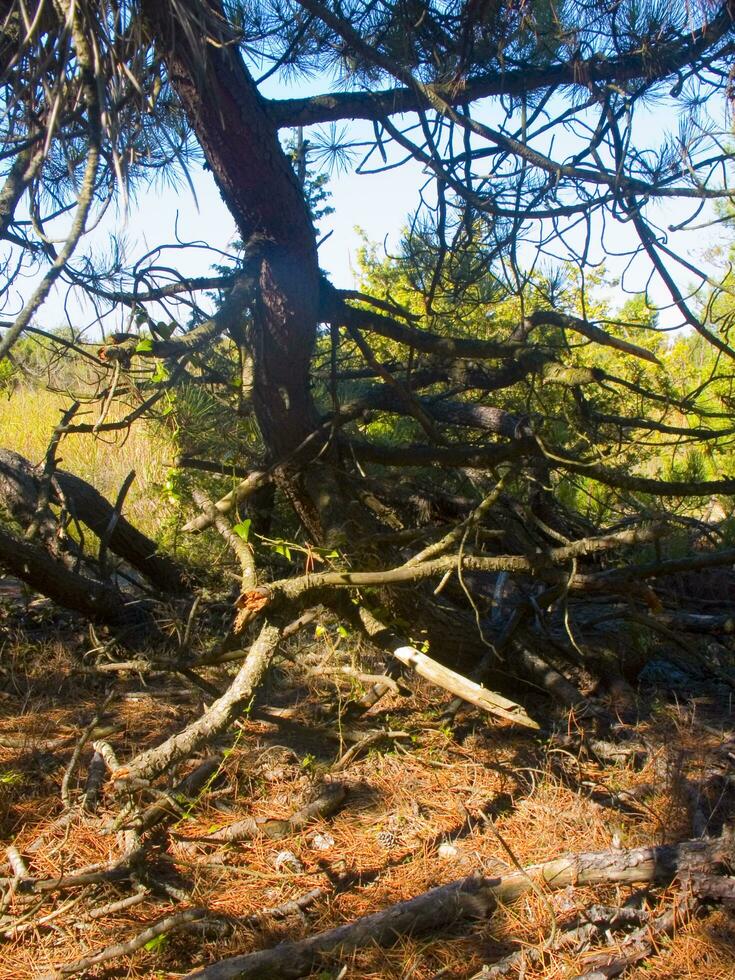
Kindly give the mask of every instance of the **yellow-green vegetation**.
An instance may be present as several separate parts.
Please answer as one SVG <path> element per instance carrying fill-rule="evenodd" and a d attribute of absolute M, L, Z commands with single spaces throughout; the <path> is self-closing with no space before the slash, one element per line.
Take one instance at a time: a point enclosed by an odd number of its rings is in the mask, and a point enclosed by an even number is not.
<path fill-rule="evenodd" d="M 732 414 L 735 380 L 715 347 L 690 328 L 669 333 L 659 330 L 658 315 L 642 294 L 621 298 L 620 284 L 600 268 L 587 273 L 582 281 L 577 269 L 569 264 L 528 276 L 519 294 L 487 272 L 463 283 L 465 253 L 447 255 L 441 275 L 434 274 L 430 248 L 426 255 L 407 237 L 397 258 L 381 258 L 377 247 L 365 241 L 359 255 L 363 292 L 406 309 L 436 334 L 506 341 L 533 310 L 551 308 L 598 324 L 612 338 L 631 343 L 655 356 L 658 362 L 635 357 L 556 326 L 539 326 L 530 333 L 529 342 L 552 355 L 554 364 L 488 396 L 487 403 L 530 419 L 543 444 L 567 447 L 562 454 L 583 456 L 622 472 L 660 480 L 696 482 L 716 480 L 735 471 Z M 661 502 L 649 494 L 638 493 L 635 500 L 580 473 L 570 474 L 560 471 L 553 478 L 558 499 L 599 523 L 642 507 L 655 511 Z M 384 441 L 422 441 L 422 432 L 414 419 L 374 414 L 364 431 Z M 689 498 L 666 498 L 667 511 L 721 520 L 732 513 L 732 498 Z M 400 344 L 380 337 L 372 343 L 383 364 L 400 357 Z M 596 381 L 577 374 L 571 384 L 570 369 L 604 372 Z M 477 393 L 471 387 L 453 397 L 474 403 Z M 709 330 L 717 334 L 722 317 L 711 321 L 704 315 Z M 418 371 L 427 364 L 416 354 L 411 369 Z M 427 396 L 441 394 L 441 384 L 421 392 Z M 358 397 L 364 382 L 353 382 L 354 397 Z"/>
<path fill-rule="evenodd" d="M 128 431 L 93 434 L 72 434 L 62 440 L 57 455 L 61 467 L 83 478 L 113 502 L 127 474 L 134 469 L 137 475 L 126 498 L 124 513 L 139 529 L 156 538 L 161 526 L 164 506 L 160 491 L 175 460 L 176 448 L 161 426 L 153 427 L 139 422 Z M 70 402 L 69 394 L 50 391 L 41 386 L 21 386 L 3 394 L 0 415 L 0 446 L 16 451 L 34 463 L 43 462 L 54 429 Z M 76 421 L 95 422 L 100 406 L 95 404 L 86 411 L 82 406 Z M 123 406 L 113 405 L 108 420 L 114 420 L 123 414 Z"/>

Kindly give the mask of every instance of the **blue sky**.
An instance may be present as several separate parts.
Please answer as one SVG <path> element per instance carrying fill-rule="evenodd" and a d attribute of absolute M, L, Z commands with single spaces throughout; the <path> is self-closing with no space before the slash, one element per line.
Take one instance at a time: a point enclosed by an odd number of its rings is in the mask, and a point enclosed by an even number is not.
<path fill-rule="evenodd" d="M 356 228 L 362 229 L 369 240 L 395 253 L 409 214 L 418 202 L 418 189 L 426 179 L 417 163 L 412 162 L 384 173 L 359 175 L 352 172 L 333 175 L 329 187 L 334 214 L 320 221 L 320 233 L 328 236 L 320 248 L 320 264 L 337 286 L 350 288 L 356 285 L 356 256 L 362 240 Z M 214 248 L 227 250 L 235 235 L 234 225 L 209 172 L 195 165 L 190 172 L 196 195 L 196 204 L 186 181 L 158 181 L 133 200 L 126 215 L 113 207 L 84 247 L 105 250 L 113 231 L 124 238 L 128 260 L 137 258 L 150 249 L 176 240 L 205 241 Z M 89 323 L 89 339 L 97 339 L 102 331 L 93 323 L 94 313 L 76 298 L 65 310 L 62 290 L 53 291 L 35 322 L 50 329 L 67 321 L 67 314 L 77 328 Z M 175 266 L 185 275 L 207 275 L 216 256 L 197 248 L 161 254 L 161 264 Z M 720 239 L 722 227 L 674 237 L 673 244 L 696 264 L 707 265 L 706 251 Z M 648 138 L 675 124 L 674 105 L 666 109 L 658 107 L 641 120 Z M 302 95 L 330 86 L 321 79 L 289 88 L 271 81 L 268 96 Z M 606 236 L 606 246 L 613 252 L 623 252 L 630 241 L 631 228 L 612 222 Z M 626 274 L 625 282 L 628 290 L 644 290 L 648 276 L 648 265 L 638 260 Z M 679 203 L 668 201 L 658 210 L 657 219 L 663 227 L 681 220 L 688 211 Z M 572 138 L 556 133 L 553 154 L 558 160 L 570 152 Z M 650 294 L 655 303 L 664 304 L 669 298 L 656 277 L 650 282 Z M 610 273 L 621 276 L 626 262 L 610 255 L 605 261 Z M 350 124 L 350 130 L 370 139 L 373 126 L 365 123 Z M 117 318 L 107 319 L 102 333 L 124 326 L 122 309 Z M 679 316 L 672 312 L 662 314 L 662 325 L 674 325 Z M 20 284 L 19 294 L 27 298 L 34 281 L 29 279 Z M 498 109 L 490 105 L 480 116 L 486 122 Z M 595 261 L 606 257 L 600 244 L 592 253 Z M 693 277 L 679 273 L 676 277 L 684 288 Z M 8 309 L 3 314 L 7 318 L 17 311 Z M 621 291 L 618 306 L 626 299 Z"/>

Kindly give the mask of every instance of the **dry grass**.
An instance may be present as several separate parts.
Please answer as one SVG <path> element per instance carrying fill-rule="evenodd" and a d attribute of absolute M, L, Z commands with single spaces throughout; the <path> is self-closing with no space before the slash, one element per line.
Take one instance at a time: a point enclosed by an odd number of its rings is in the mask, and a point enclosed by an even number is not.
<path fill-rule="evenodd" d="M 176 456 L 174 446 L 167 442 L 159 430 L 155 435 L 143 424 L 138 423 L 129 431 L 71 435 L 63 440 L 58 452 L 61 467 L 85 479 L 113 502 L 123 481 L 132 468 L 136 471 L 136 479 L 126 499 L 125 514 L 137 527 L 154 537 L 161 523 L 162 497 L 154 488 L 163 484 Z M 44 390 L 18 387 L 10 397 L 3 393 L 0 411 L 0 446 L 20 453 L 34 463 L 43 461 L 50 439 L 63 411 L 69 407 L 71 400 L 68 395 Z M 76 421 L 96 421 L 99 408 L 93 405 L 85 416 L 81 409 Z M 124 416 L 124 407 L 114 404 L 108 418 L 112 421 Z"/>
<path fill-rule="evenodd" d="M 607 849 L 618 832 L 625 846 L 679 839 L 691 833 L 692 786 L 701 786 L 734 721 L 726 705 L 669 706 L 655 712 L 639 730 L 652 749 L 643 769 L 620 765 L 606 769 L 565 752 L 551 751 L 534 737 L 467 711 L 454 737 L 441 730 L 436 692 L 419 684 L 412 698 L 385 697 L 360 724 L 406 730 L 412 738 L 374 749 L 331 778 L 329 766 L 343 752 L 336 730 L 320 720 L 318 707 L 335 688 L 334 681 L 316 680 L 287 664 L 260 697 L 282 712 L 256 711 L 231 738 L 219 781 L 173 828 L 166 853 L 157 854 L 161 873 L 188 891 L 190 905 L 205 904 L 215 913 L 244 917 L 320 888 L 325 892 L 302 919 L 271 920 L 224 935 L 192 931 L 173 934 L 156 947 L 87 972 L 88 977 L 173 978 L 218 957 L 269 946 L 338 925 L 477 870 L 499 875 L 512 864 L 503 841 L 522 865 L 568 852 Z M 85 864 L 113 859 L 119 852 L 115 835 L 103 834 L 110 812 L 63 821 L 59 785 L 79 733 L 103 701 L 105 681 L 93 671 L 82 673 L 83 639 L 46 640 L 35 648 L 6 646 L 5 692 L 0 707 L 0 833 L 26 856 L 32 876 L 54 877 Z M 432 935 L 403 938 L 392 949 L 365 949 L 325 964 L 316 976 L 390 980 L 464 978 L 519 947 L 543 948 L 551 933 L 595 902 L 621 905 L 632 889 L 612 885 L 595 889 L 569 889 L 541 898 L 533 894 L 490 917 Z M 139 906 L 101 918 L 90 918 L 90 911 L 128 893 L 126 888 L 103 886 L 44 900 L 34 917 L 60 912 L 57 918 L 5 941 L 0 950 L 0 980 L 35 978 L 113 940 L 126 940 L 177 906 L 163 895 L 151 895 Z M 132 674 L 122 677 L 104 723 L 121 760 L 179 728 L 201 711 L 201 696 L 163 679 L 146 682 Z M 630 978 L 723 978 L 735 975 L 732 917 L 718 913 L 683 929 Z M 300 806 L 314 785 L 326 777 L 346 782 L 350 792 L 341 812 L 281 841 L 261 837 L 229 847 L 203 842 L 213 829 L 246 817 L 284 818 Z M 585 958 L 549 951 L 542 967 L 527 967 L 526 980 L 569 977 L 583 968 Z M 323 664 L 334 657 L 323 638 L 302 647 L 303 659 Z M 277 869 L 276 855 L 289 849 L 301 864 L 296 870 Z M 635 802 L 623 811 L 611 803 L 623 790 L 636 791 Z M 314 846 L 316 833 L 330 834 L 334 842 L 326 851 Z M 723 797 L 717 823 L 732 815 L 732 799 Z M 226 676 L 214 673 L 211 679 L 223 686 Z"/>

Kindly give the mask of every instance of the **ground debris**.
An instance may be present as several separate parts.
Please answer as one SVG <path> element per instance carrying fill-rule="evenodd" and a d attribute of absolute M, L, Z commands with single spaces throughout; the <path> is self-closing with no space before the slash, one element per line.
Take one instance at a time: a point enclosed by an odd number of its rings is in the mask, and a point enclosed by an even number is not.
<path fill-rule="evenodd" d="M 106 699 L 91 673 L 74 685 L 28 675 L 26 696 L 8 700 L 0 726 L 0 807 L 7 862 L 0 872 L 0 980 L 122 969 L 132 978 L 172 977 L 234 957 L 274 949 L 284 938 L 299 945 L 392 909 L 458 881 L 525 880 L 518 869 L 573 853 L 598 852 L 614 863 L 637 849 L 683 842 L 704 826 L 705 838 L 690 848 L 711 848 L 735 814 L 731 781 L 733 720 L 716 700 L 656 706 L 637 724 L 596 738 L 567 725 L 566 734 L 543 738 L 465 706 L 450 729 L 440 720 L 450 696 L 437 703 L 436 689 L 420 681 L 410 695 L 391 689 L 364 716 L 343 727 L 323 710 L 326 692 L 355 681 L 339 671 L 319 679 L 292 666 L 250 712 L 185 761 L 120 793 L 109 773 L 198 717 L 197 693 L 183 699 L 162 677 L 140 691 L 133 676 L 106 705 L 104 740 L 90 723 Z M 732 878 L 697 867 L 688 869 L 688 886 L 650 883 L 636 905 L 634 882 L 569 880 L 561 891 L 527 891 L 520 900 L 494 909 L 481 894 L 466 917 L 429 915 L 423 935 L 413 928 L 390 943 L 324 951 L 318 968 L 379 980 L 415 978 L 525 975 L 530 980 L 610 968 L 615 954 L 633 979 L 646 963 L 646 976 L 686 954 L 692 979 L 733 975 L 735 956 L 725 940 L 702 947 L 708 929 L 731 930 Z M 75 792 L 64 809 L 59 787 L 75 756 Z M 97 770 L 106 756 L 104 779 L 95 774 L 94 807 L 85 808 L 88 774 Z M 649 926 L 662 932 L 648 948 L 635 935 Z M 58 677 L 75 666 L 57 651 L 54 669 Z M 46 744 L 53 743 L 54 767 L 48 766 Z M 672 913 L 677 928 L 665 938 Z"/>

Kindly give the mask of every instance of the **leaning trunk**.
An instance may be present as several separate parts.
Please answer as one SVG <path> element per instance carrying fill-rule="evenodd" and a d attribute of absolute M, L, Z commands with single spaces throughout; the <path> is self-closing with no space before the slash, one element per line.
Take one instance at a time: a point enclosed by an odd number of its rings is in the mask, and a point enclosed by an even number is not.
<path fill-rule="evenodd" d="M 142 7 L 158 48 L 167 63 L 169 78 L 183 105 L 223 197 L 237 225 L 248 253 L 259 262 L 259 291 L 253 314 L 253 335 L 248 340 L 254 356 L 254 406 L 265 443 L 275 459 L 285 457 L 314 429 L 315 413 L 309 390 L 309 363 L 316 332 L 318 309 L 319 275 L 315 235 L 304 195 L 278 139 L 278 132 L 237 49 L 231 27 L 222 15 L 219 0 L 198 3 L 191 0 L 174 6 L 153 0 L 143 0 Z"/>

